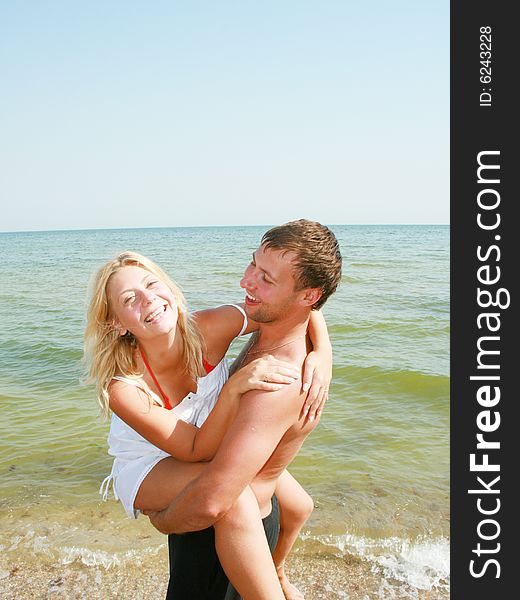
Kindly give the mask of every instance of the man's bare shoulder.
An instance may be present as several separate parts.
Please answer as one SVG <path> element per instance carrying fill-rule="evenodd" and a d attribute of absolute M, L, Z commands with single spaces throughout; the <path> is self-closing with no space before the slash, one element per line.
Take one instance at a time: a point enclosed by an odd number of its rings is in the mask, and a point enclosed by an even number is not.
<path fill-rule="evenodd" d="M 284 423 L 287 428 L 298 421 L 306 397 L 306 393 L 302 391 L 302 382 L 300 378 L 293 383 L 283 385 L 282 389 L 275 391 L 252 390 L 244 394 L 240 400 L 239 413 L 243 415 L 247 414 L 258 422 L 276 421 Z"/>
<path fill-rule="evenodd" d="M 261 420 L 280 419 L 285 424 L 287 428 L 297 422 L 301 414 L 307 393 L 302 390 L 303 365 L 307 356 L 307 350 L 302 339 L 302 344 L 295 348 L 280 348 L 268 354 L 273 357 L 293 365 L 300 371 L 300 377 L 291 384 L 284 384 L 278 391 L 251 390 L 242 396 L 239 407 L 239 413 L 245 414 L 246 412 Z M 254 358 L 246 352 L 246 362 Z"/>

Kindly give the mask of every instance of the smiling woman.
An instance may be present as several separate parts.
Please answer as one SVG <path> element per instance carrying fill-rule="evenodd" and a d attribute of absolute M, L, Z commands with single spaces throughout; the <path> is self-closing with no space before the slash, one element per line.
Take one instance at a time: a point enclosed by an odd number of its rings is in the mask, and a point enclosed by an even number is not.
<path fill-rule="evenodd" d="M 128 332 L 140 337 L 153 336 L 161 332 L 167 334 L 175 328 L 178 313 L 176 299 L 171 289 L 155 275 L 138 266 L 130 266 L 113 274 L 110 278 L 108 286 L 108 295 L 114 319 L 114 324 L 120 335 L 124 335 Z M 160 324 L 160 329 L 154 327 L 150 330 L 150 325 L 154 326 Z"/>
<path fill-rule="evenodd" d="M 171 315 L 171 324 L 166 321 L 164 333 L 174 340 L 177 327 L 182 335 L 177 340 L 176 350 L 181 351 L 183 365 L 190 376 L 196 378 L 205 374 L 202 362 L 202 341 L 193 318 L 188 313 L 184 296 L 178 286 L 153 262 L 138 253 L 126 251 L 98 271 L 91 297 L 85 333 L 85 354 L 90 364 L 90 376 L 97 386 L 98 398 L 104 417 L 110 413 L 108 388 L 114 376 L 122 373 L 134 377 L 139 377 L 142 371 L 135 360 L 138 337 L 146 350 L 146 339 L 154 337 L 157 332 L 150 331 L 145 322 L 140 319 L 139 312 L 147 310 L 145 318 L 150 316 L 149 298 L 155 296 L 159 298 L 163 297 Z"/>

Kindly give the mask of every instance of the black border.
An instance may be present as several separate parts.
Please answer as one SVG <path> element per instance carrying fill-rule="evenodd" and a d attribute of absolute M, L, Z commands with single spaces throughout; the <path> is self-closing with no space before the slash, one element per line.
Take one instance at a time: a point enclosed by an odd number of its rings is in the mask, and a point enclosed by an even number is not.
<path fill-rule="evenodd" d="M 512 13 L 513 2 L 497 1 L 463 0 L 451 2 L 451 160 L 451 436 L 451 597 L 457 600 L 502 599 L 518 596 L 514 578 L 520 567 L 514 568 L 516 521 L 513 512 L 520 502 L 514 491 L 520 473 L 516 464 L 520 455 L 520 431 L 517 405 L 520 399 L 514 380 L 515 369 L 520 372 L 520 366 L 516 338 L 520 333 L 516 316 L 516 280 L 520 274 L 515 258 L 519 255 L 513 214 L 520 201 L 520 194 L 514 188 L 520 168 L 515 162 L 519 110 L 513 112 L 514 90 L 519 70 L 516 59 L 520 54 L 515 46 L 520 34 Z M 476 488 L 476 476 L 480 475 L 489 481 L 490 474 L 470 472 L 469 455 L 476 452 L 477 415 L 483 408 L 476 402 L 476 391 L 482 383 L 469 380 L 470 376 L 484 373 L 477 370 L 477 338 L 486 334 L 477 328 L 477 314 L 489 311 L 477 305 L 477 279 L 477 269 L 484 264 L 477 257 L 477 246 L 487 247 L 494 243 L 500 245 L 500 262 L 494 262 L 498 255 L 494 252 L 488 264 L 501 266 L 501 278 L 495 288 L 503 287 L 509 290 L 512 299 L 509 308 L 499 311 L 501 323 L 499 348 L 501 401 L 494 410 L 500 411 L 501 424 L 497 432 L 486 437 L 500 441 L 501 449 L 489 451 L 490 461 L 500 463 L 499 484 L 501 508 L 494 518 L 500 523 L 500 536 L 493 542 L 481 542 L 482 546 L 490 548 L 499 541 L 500 551 L 488 556 L 500 562 L 500 577 L 496 579 L 497 569 L 490 564 L 481 578 L 474 578 L 469 571 L 469 560 L 477 559 L 476 571 L 481 571 L 486 558 L 472 553 L 478 542 L 477 525 L 485 517 L 476 510 L 477 495 L 468 494 L 468 490 Z M 500 195 L 500 227 L 494 231 L 484 231 L 477 225 L 477 196 L 482 187 L 477 181 L 477 153 L 489 150 L 500 150 L 500 184 L 494 186 Z M 489 25 L 492 31 L 491 84 L 480 82 L 480 29 Z M 491 106 L 480 106 L 480 92 L 491 86 Z"/>

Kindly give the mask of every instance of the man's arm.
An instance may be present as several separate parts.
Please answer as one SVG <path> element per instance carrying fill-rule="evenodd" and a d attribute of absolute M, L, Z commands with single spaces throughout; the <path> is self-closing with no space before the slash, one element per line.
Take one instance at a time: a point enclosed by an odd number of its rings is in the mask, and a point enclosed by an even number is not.
<path fill-rule="evenodd" d="M 227 513 L 244 489 L 248 486 L 270 457 L 285 433 L 298 419 L 304 397 L 301 393 L 301 381 L 300 380 L 278 392 L 250 391 L 242 397 L 237 415 L 212 462 L 208 464 L 203 473 L 186 487 L 163 511 L 150 515 L 153 525 L 163 533 L 182 533 L 204 529 L 212 525 Z"/>

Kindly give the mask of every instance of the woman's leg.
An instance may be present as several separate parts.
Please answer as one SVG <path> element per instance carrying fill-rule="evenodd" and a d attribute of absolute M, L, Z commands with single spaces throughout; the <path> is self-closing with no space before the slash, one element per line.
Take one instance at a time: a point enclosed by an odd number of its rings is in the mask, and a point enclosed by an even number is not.
<path fill-rule="evenodd" d="M 284 593 L 287 600 L 301 600 L 305 597 L 294 585 L 289 582 L 285 573 L 285 560 L 292 548 L 302 527 L 309 517 L 314 507 L 312 499 L 296 480 L 285 469 L 278 480 L 275 492 L 279 502 L 280 518 L 280 531 L 278 543 L 273 554 L 273 558 Z"/>
<path fill-rule="evenodd" d="M 145 477 L 138 490 L 134 503 L 135 509 L 158 511 L 166 508 L 175 497 L 193 480 L 200 475 L 205 466 L 205 463 L 191 463 L 180 461 L 172 457 L 167 457 L 158 462 Z"/>
<path fill-rule="evenodd" d="M 235 588 L 240 594 L 244 600 L 249 600 L 265 598 L 280 600 L 285 599 L 275 568 L 263 526 L 257 501 L 253 491 L 248 487 L 244 491 L 227 514 L 214 525 L 216 548 L 224 571 Z"/>
<path fill-rule="evenodd" d="M 246 488 L 228 513 L 214 525 L 216 550 L 223 568 L 229 579 L 245 600 L 285 600 L 267 543 L 256 498 L 250 488 Z M 134 502 L 135 508 L 154 510 L 162 510 L 205 468 L 205 463 L 185 463 L 172 458 L 165 458 L 156 465 L 143 481 Z"/>

